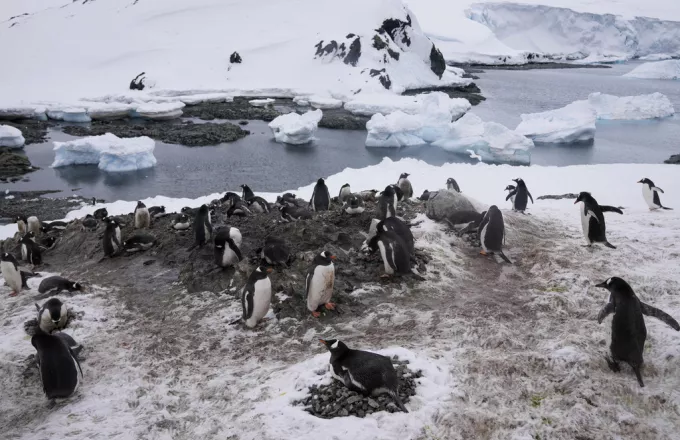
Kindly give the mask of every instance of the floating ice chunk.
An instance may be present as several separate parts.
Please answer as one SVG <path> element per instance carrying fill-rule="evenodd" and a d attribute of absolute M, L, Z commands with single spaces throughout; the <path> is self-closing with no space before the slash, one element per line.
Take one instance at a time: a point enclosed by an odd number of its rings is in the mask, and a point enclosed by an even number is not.
<path fill-rule="evenodd" d="M 136 110 L 130 112 L 130 116 L 134 118 L 142 118 L 154 120 L 165 120 L 174 119 L 180 117 L 183 113 L 181 109 L 186 105 L 181 102 L 177 101 L 175 102 L 156 103 L 150 102 L 139 105 Z"/>
<path fill-rule="evenodd" d="M 232 96 L 226 93 L 209 93 L 207 94 L 199 94 L 182 96 L 178 96 L 177 99 L 189 106 L 196 105 L 202 103 L 207 103 L 224 102 L 232 100 Z"/>
<path fill-rule="evenodd" d="M 604 94 L 597 92 L 589 95 L 588 100 L 589 104 L 596 110 L 598 119 L 605 120 L 637 120 L 659 118 L 670 116 L 674 114 L 674 109 L 669 99 L 664 95 L 658 92 L 646 95 L 629 96 L 621 97 Z"/>
<path fill-rule="evenodd" d="M 672 59 L 673 57 L 672 55 L 664 53 L 659 53 L 657 54 L 652 54 L 640 57 L 639 56 L 639 60 L 644 61 L 659 61 Z"/>
<path fill-rule="evenodd" d="M 97 164 L 100 169 L 111 172 L 131 171 L 155 166 L 157 162 L 153 154 L 155 143 L 151 138 L 147 137 L 126 138 L 122 139 L 110 133 L 104 135 L 87 137 L 67 142 L 54 142 L 55 159 L 51 167 L 86 164 Z"/>
<path fill-rule="evenodd" d="M 470 104 L 466 99 L 460 98 L 451 98 L 443 92 L 431 92 L 433 93 L 422 94 L 414 96 L 407 96 L 387 94 L 382 93 L 378 94 L 367 93 L 358 95 L 352 100 L 345 103 L 344 108 L 354 114 L 371 116 L 377 113 L 386 114 L 392 113 L 396 111 L 414 115 L 422 112 L 424 105 L 430 106 L 435 105 L 439 107 L 438 111 L 447 112 L 453 115 L 460 116 L 471 108 Z M 423 103 L 427 100 L 427 104 Z"/>
<path fill-rule="evenodd" d="M 249 102 L 252 106 L 259 107 L 264 107 L 275 102 L 275 100 L 271 98 L 268 98 L 264 99 L 258 99 L 250 100 Z"/>
<path fill-rule="evenodd" d="M 307 143 L 313 140 L 314 134 L 318 128 L 318 124 L 323 115 L 322 111 L 318 109 L 317 110 L 306 112 L 303 116 L 293 112 L 279 116 L 269 123 L 269 127 L 272 129 L 276 142 L 298 145 Z"/>
<path fill-rule="evenodd" d="M 642 64 L 623 76 L 628 77 L 646 79 L 655 79 L 680 80 L 680 60 L 666 60 L 668 61 L 651 62 Z"/>
<path fill-rule="evenodd" d="M 28 105 L 21 105 L 19 106 L 14 106 L 0 107 L 0 120 L 32 119 L 45 120 L 47 119 L 44 106 Z"/>
<path fill-rule="evenodd" d="M 593 107 L 586 101 L 577 101 L 564 107 L 544 112 L 521 115 L 522 122 L 517 127 L 515 131 L 532 139 L 536 142 L 551 143 L 565 143 L 584 142 L 592 140 L 595 136 L 597 115 Z"/>
<path fill-rule="evenodd" d="M 312 107 L 319 109 L 333 109 L 342 108 L 343 104 L 342 100 L 336 99 L 328 96 L 312 95 L 307 98 L 307 100 Z"/>
<path fill-rule="evenodd" d="M 138 104 L 114 103 L 83 102 L 83 106 L 87 108 L 87 115 L 93 120 L 109 120 L 122 119 L 128 117 L 130 112 L 136 110 Z"/>
<path fill-rule="evenodd" d="M 19 148 L 25 144 L 25 140 L 20 130 L 14 127 L 6 125 L 0 125 L 0 147 Z"/>
<path fill-rule="evenodd" d="M 296 96 L 293 98 L 293 102 L 298 105 L 301 106 L 308 106 L 310 105 L 309 100 L 309 96 Z"/>
<path fill-rule="evenodd" d="M 481 161 L 495 163 L 524 164 L 530 164 L 530 150 L 535 146 L 532 140 L 500 124 L 493 122 L 485 122 L 472 113 L 468 113 L 450 125 L 450 130 L 447 136 L 434 142 L 433 145 L 438 146 L 448 151 L 459 153 L 471 153 L 467 150 L 472 150 L 476 155 L 481 156 Z"/>
<path fill-rule="evenodd" d="M 58 106 L 48 106 L 46 113 L 49 119 L 50 119 L 68 122 L 91 122 L 91 118 L 88 116 L 87 111 L 84 107 Z"/>

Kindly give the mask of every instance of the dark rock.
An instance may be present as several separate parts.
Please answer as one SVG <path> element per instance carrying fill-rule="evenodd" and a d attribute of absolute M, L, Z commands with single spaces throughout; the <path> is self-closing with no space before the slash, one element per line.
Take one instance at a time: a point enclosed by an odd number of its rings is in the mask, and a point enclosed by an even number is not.
<path fill-rule="evenodd" d="M 376 34 L 373 38 L 373 47 L 378 50 L 381 50 L 389 46 L 384 42 L 380 36 Z"/>
<path fill-rule="evenodd" d="M 41 121 L 29 119 L 25 119 L 17 121 L 1 121 L 2 124 L 12 126 L 20 130 L 25 140 L 26 145 L 47 142 L 47 136 L 48 128 L 54 126 L 54 122 L 48 121 Z"/>
<path fill-rule="evenodd" d="M 404 92 L 403 95 L 414 96 L 423 93 L 427 93 L 436 91 L 440 91 L 447 94 L 450 98 L 465 98 L 474 106 L 487 99 L 479 93 L 481 92 L 479 88 L 476 84 L 472 83 L 466 86 L 446 87 L 437 87 L 425 88 L 411 89 Z"/>
<path fill-rule="evenodd" d="M 676 154 L 678 155 L 673 155 L 668 159 L 664 161 L 664 163 L 669 164 L 680 164 L 680 154 Z"/>
<path fill-rule="evenodd" d="M 457 192 L 443 189 L 438 191 L 436 195 L 430 197 L 426 204 L 426 215 L 431 219 L 438 221 L 442 221 L 458 211 L 476 211 L 471 202 L 464 196 Z"/>
<path fill-rule="evenodd" d="M 390 48 L 388 48 L 387 51 L 388 53 L 393 59 L 398 61 L 400 58 L 400 54 Z"/>
<path fill-rule="evenodd" d="M 245 120 L 241 120 L 240 122 L 239 120 L 239 125 L 244 126 L 249 124 L 249 121 Z"/>
<path fill-rule="evenodd" d="M 183 110 L 184 116 L 189 117 L 193 117 L 205 120 L 221 119 L 234 120 L 261 120 L 270 122 L 282 113 L 271 107 L 256 107 L 249 104 L 249 100 L 254 98 L 236 97 L 232 102 L 208 103 L 201 103 L 197 105 L 186 107 Z M 290 102 L 292 108 L 292 100 Z"/>
<path fill-rule="evenodd" d="M 361 55 L 361 46 L 360 37 L 356 37 L 352 42 L 349 47 L 349 51 L 343 60 L 344 63 L 349 65 L 356 66 Z"/>
<path fill-rule="evenodd" d="M 27 157 L 7 150 L 0 149 L 0 176 L 7 178 L 12 181 L 20 180 L 19 176 L 30 172 L 35 171 Z"/>
<path fill-rule="evenodd" d="M 537 197 L 537 200 L 551 200 L 570 199 L 576 199 L 578 196 L 578 194 L 570 193 L 566 193 L 568 194 L 558 195 L 544 195 Z"/>
<path fill-rule="evenodd" d="M 235 51 L 230 56 L 230 63 L 234 64 L 238 64 L 242 63 L 242 59 L 239 53 Z"/>
<path fill-rule="evenodd" d="M 145 78 L 143 75 L 145 75 L 145 72 L 143 72 L 138 75 L 130 82 L 129 89 L 132 90 L 142 90 L 146 87 L 145 86 L 143 82 Z"/>
<path fill-rule="evenodd" d="M 359 130 L 366 130 L 366 124 L 370 118 L 366 116 L 354 115 L 343 109 L 328 109 L 323 111 L 323 115 L 321 120 L 319 123 L 319 127 L 334 129 Z"/>
<path fill-rule="evenodd" d="M 446 63 L 444 58 L 440 50 L 433 44 L 431 50 L 429 58 L 430 58 L 431 70 L 441 79 L 442 76 L 446 69 Z"/>
<path fill-rule="evenodd" d="M 387 33 L 394 42 L 398 44 L 403 44 L 407 46 L 411 46 L 411 41 L 406 31 L 406 28 L 411 26 L 411 19 L 410 15 L 407 15 L 407 22 L 397 19 L 388 19 L 384 20 L 382 26 L 376 30 L 380 33 Z"/>

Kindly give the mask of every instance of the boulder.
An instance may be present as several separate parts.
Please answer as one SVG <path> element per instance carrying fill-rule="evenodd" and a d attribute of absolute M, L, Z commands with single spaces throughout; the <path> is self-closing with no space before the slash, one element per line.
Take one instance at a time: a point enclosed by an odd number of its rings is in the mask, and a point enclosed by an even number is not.
<path fill-rule="evenodd" d="M 465 196 L 457 192 L 443 189 L 440 190 L 427 201 L 426 206 L 426 214 L 428 218 L 437 221 L 441 221 L 448 217 L 457 211 L 477 211 L 472 204 Z"/>

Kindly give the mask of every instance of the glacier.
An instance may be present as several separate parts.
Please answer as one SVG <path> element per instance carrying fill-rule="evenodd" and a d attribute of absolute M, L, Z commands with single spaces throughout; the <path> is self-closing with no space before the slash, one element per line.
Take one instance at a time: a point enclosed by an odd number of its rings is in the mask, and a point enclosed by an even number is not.
<path fill-rule="evenodd" d="M 155 141 L 148 137 L 120 138 L 110 133 L 98 136 L 92 136 L 66 142 L 54 142 L 55 159 L 51 166 L 55 168 L 72 165 L 97 164 L 99 169 L 110 172 L 123 172 L 154 167 L 157 162 L 153 154 L 155 146 Z"/>
<path fill-rule="evenodd" d="M 655 79 L 676 80 L 680 79 L 680 60 L 664 60 L 666 61 L 649 62 L 643 64 L 622 76 L 626 77 L 645 79 Z"/>
<path fill-rule="evenodd" d="M 544 112 L 520 115 L 522 120 L 515 130 L 519 133 L 530 138 L 536 142 L 547 143 L 572 143 L 593 141 L 596 130 L 597 111 L 585 100 L 580 100 L 558 109 Z"/>
<path fill-rule="evenodd" d="M 314 135 L 318 127 L 318 125 L 323 115 L 322 110 L 318 109 L 313 111 L 309 111 L 301 115 L 294 112 L 279 116 L 270 122 L 269 125 L 274 135 L 276 142 L 297 145 L 309 143 L 314 139 Z"/>
<path fill-rule="evenodd" d="M 6 125 L 0 125 L 0 147 L 16 148 L 20 148 L 24 146 L 25 140 L 20 130 L 14 127 Z"/>

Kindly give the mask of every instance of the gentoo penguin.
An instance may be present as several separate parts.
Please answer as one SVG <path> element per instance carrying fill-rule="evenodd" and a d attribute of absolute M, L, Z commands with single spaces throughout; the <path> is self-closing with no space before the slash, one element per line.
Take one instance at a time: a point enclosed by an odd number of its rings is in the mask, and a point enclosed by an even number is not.
<path fill-rule="evenodd" d="M 237 265 L 243 258 L 240 249 L 242 238 L 240 231 L 236 228 L 231 227 L 220 229 L 215 236 L 214 243 L 214 253 L 215 263 L 220 267 L 224 268 Z"/>
<path fill-rule="evenodd" d="M 508 192 L 509 199 L 513 205 L 514 207 L 515 196 L 516 190 L 516 186 L 512 185 L 507 185 L 505 189 L 505 191 L 509 191 Z"/>
<path fill-rule="evenodd" d="M 290 257 L 290 248 L 284 240 L 277 237 L 269 236 L 265 238 L 265 243 L 261 253 L 261 258 L 265 260 L 270 265 L 281 265 L 287 267 Z"/>
<path fill-rule="evenodd" d="M 402 190 L 398 185 L 394 184 L 393 184 L 389 186 L 393 187 L 392 188 L 397 197 L 397 201 L 402 201 L 404 198 L 404 194 Z"/>
<path fill-rule="evenodd" d="M 41 293 L 46 293 L 57 294 L 64 290 L 71 292 L 78 291 L 82 291 L 83 289 L 82 285 L 78 282 L 74 282 L 60 276 L 52 276 L 46 278 L 42 280 L 39 286 L 38 291 Z"/>
<path fill-rule="evenodd" d="M 10 253 L 4 253 L 0 255 L 0 270 L 6 283 L 7 283 L 12 290 L 9 296 L 15 296 L 22 290 L 22 279 L 17 260 Z"/>
<path fill-rule="evenodd" d="M 514 190 L 510 191 L 506 198 L 506 201 L 513 198 L 513 210 L 523 213 L 527 209 L 528 199 L 531 199 L 532 204 L 534 203 L 533 198 L 530 193 L 525 183 L 522 178 L 512 179 L 518 184 Z"/>
<path fill-rule="evenodd" d="M 149 211 L 145 205 L 145 204 L 138 200 L 134 213 L 134 225 L 136 229 L 150 228 L 150 215 Z"/>
<path fill-rule="evenodd" d="M 273 270 L 260 265 L 250 275 L 242 291 L 241 301 L 243 312 L 243 319 L 247 327 L 254 328 L 257 324 L 268 312 L 271 300 L 271 281 L 267 275 Z"/>
<path fill-rule="evenodd" d="M 181 213 L 175 215 L 171 222 L 171 227 L 176 230 L 185 230 L 189 229 L 191 225 L 191 219 L 187 214 Z"/>
<path fill-rule="evenodd" d="M 27 230 L 27 220 L 26 216 L 20 215 L 16 217 L 15 221 L 17 225 L 19 233 L 22 237 L 26 234 Z"/>
<path fill-rule="evenodd" d="M 348 198 L 349 198 L 352 193 L 351 192 L 350 185 L 346 182 L 341 188 L 339 192 L 338 201 L 342 206 Z"/>
<path fill-rule="evenodd" d="M 642 192 L 644 199 L 648 206 L 650 210 L 660 209 L 659 208 L 667 210 L 672 210 L 672 208 L 666 207 L 661 205 L 659 193 L 665 193 L 661 188 L 655 186 L 655 185 L 650 179 L 644 178 L 637 182 L 643 184 L 642 188 Z"/>
<path fill-rule="evenodd" d="M 108 219 L 106 222 L 106 228 L 104 232 L 103 239 L 103 248 L 105 256 L 110 257 L 114 256 L 118 251 L 122 249 L 121 234 L 120 227 L 118 223 L 115 219 Z"/>
<path fill-rule="evenodd" d="M 40 243 L 39 244 L 42 248 L 46 249 L 50 249 L 53 248 L 57 241 L 57 237 L 53 236 L 48 236 L 40 239 Z"/>
<path fill-rule="evenodd" d="M 245 185 L 241 185 L 242 191 L 242 200 L 247 201 L 256 196 L 250 188 L 249 186 L 244 184 Z"/>
<path fill-rule="evenodd" d="M 366 351 L 349 349 L 343 342 L 334 339 L 328 340 L 319 340 L 331 352 L 330 365 L 331 375 L 341 382 L 349 389 L 360 393 L 366 396 L 376 396 L 382 394 L 389 394 L 399 409 L 404 412 L 408 412 L 398 394 L 398 388 L 399 384 L 397 374 L 389 357 Z"/>
<path fill-rule="evenodd" d="M 394 186 L 387 186 L 384 191 L 380 193 L 380 196 L 378 200 L 378 205 L 379 219 L 384 220 L 387 218 L 394 217 L 396 216 L 397 200 L 397 196 L 394 190 Z"/>
<path fill-rule="evenodd" d="M 584 235 L 590 247 L 594 243 L 601 243 L 610 248 L 615 249 L 617 248 L 608 242 L 606 236 L 606 226 L 603 212 L 615 212 L 620 214 L 624 214 L 620 209 L 609 206 L 599 205 L 589 192 L 581 192 L 573 204 L 581 202 L 582 206 L 580 210 L 582 227 Z"/>
<path fill-rule="evenodd" d="M 21 246 L 22 258 L 26 261 L 33 265 L 38 265 L 42 263 L 42 257 L 39 245 L 35 241 L 35 235 L 33 231 L 28 231 L 21 241 Z"/>
<path fill-rule="evenodd" d="M 56 336 L 60 338 L 72 351 L 76 357 L 78 356 L 83 347 L 83 346 L 77 343 L 71 336 L 64 332 L 56 332 Z"/>
<path fill-rule="evenodd" d="M 306 208 L 287 205 L 279 207 L 279 209 L 281 216 L 281 220 L 284 222 L 294 222 L 292 221 L 311 219 L 313 214 Z"/>
<path fill-rule="evenodd" d="M 379 191 L 374 189 L 370 190 L 365 190 L 360 192 L 359 194 L 365 202 L 366 201 L 370 201 L 375 202 L 376 200 L 376 195 L 377 195 Z"/>
<path fill-rule="evenodd" d="M 254 196 L 247 201 L 247 204 L 250 210 L 255 213 L 270 213 L 270 206 L 268 202 L 263 198 L 258 196 Z"/>
<path fill-rule="evenodd" d="M 381 225 L 376 230 L 376 234 L 369 243 L 370 248 L 374 250 L 379 248 L 384 265 L 386 276 L 395 275 L 405 275 L 411 273 L 410 258 L 408 247 L 402 238 L 394 232 L 389 230 L 385 231 Z"/>
<path fill-rule="evenodd" d="M 63 338 L 56 335 L 41 333 L 32 336 L 31 343 L 37 350 L 37 359 L 44 391 L 48 399 L 69 397 L 75 392 L 79 384 L 79 379 L 78 372 L 82 378 L 82 372 L 77 357 Z"/>
<path fill-rule="evenodd" d="M 309 203 L 309 207 L 314 211 L 326 211 L 330 209 L 330 205 L 331 199 L 328 189 L 323 178 L 319 178 L 314 188 L 313 193 L 311 199 Z"/>
<path fill-rule="evenodd" d="M 35 241 L 35 235 L 34 233 L 29 231 L 22 236 L 20 241 L 21 245 L 21 257 L 22 261 L 27 261 L 28 259 L 28 249 L 29 241 Z"/>
<path fill-rule="evenodd" d="M 504 220 L 501 212 L 496 205 L 492 205 L 487 211 L 478 227 L 478 234 L 482 248 L 481 254 L 484 255 L 498 253 L 505 262 L 512 263 L 504 254 L 502 248 L 505 238 Z"/>
<path fill-rule="evenodd" d="M 133 235 L 124 241 L 123 242 L 123 248 L 129 253 L 147 250 L 154 246 L 157 241 L 155 237 L 151 235 L 146 233 L 138 232 Z"/>
<path fill-rule="evenodd" d="M 66 326 L 68 318 L 68 311 L 66 305 L 56 298 L 51 298 L 43 304 L 42 307 L 37 304 L 35 304 L 38 314 L 38 325 L 42 331 L 49 334 L 58 329 L 62 329 Z"/>
<path fill-rule="evenodd" d="M 29 232 L 33 232 L 36 236 L 40 234 L 41 224 L 37 216 L 32 216 L 27 218 L 27 231 Z"/>
<path fill-rule="evenodd" d="M 228 207 L 230 207 L 237 201 L 242 201 L 242 198 L 237 194 L 233 192 L 228 192 L 222 197 L 221 202 L 226 203 Z"/>
<path fill-rule="evenodd" d="M 466 225 L 456 233 L 459 236 L 473 232 L 477 233 L 479 226 L 486 215 L 486 211 L 479 213 L 477 211 L 465 210 L 451 212 L 445 219 L 448 224 L 455 230 L 455 226 L 460 225 Z"/>
<path fill-rule="evenodd" d="M 397 185 L 401 190 L 403 194 L 403 199 L 406 200 L 410 199 L 413 195 L 413 189 L 411 184 L 408 178 L 411 175 L 407 173 L 402 173 L 398 180 Z"/>
<path fill-rule="evenodd" d="M 370 246 L 370 242 L 377 234 L 379 230 L 386 232 L 389 231 L 396 233 L 403 241 L 407 248 L 409 255 L 414 256 L 414 238 L 409 226 L 402 220 L 396 217 L 391 217 L 381 221 L 377 219 L 372 219 L 371 224 L 369 227 L 368 237 L 365 243 Z M 375 247 L 371 250 L 378 250 Z M 373 244 L 377 245 L 377 241 Z"/>
<path fill-rule="evenodd" d="M 446 182 L 446 186 L 447 190 L 454 191 L 455 191 L 459 193 L 463 192 L 460 189 L 458 184 L 455 179 L 451 178 L 448 178 Z"/>
<path fill-rule="evenodd" d="M 294 194 L 290 193 L 285 193 L 281 196 L 277 196 L 277 199 L 276 206 L 299 206 L 298 200 L 296 196 Z"/>
<path fill-rule="evenodd" d="M 426 189 L 420 197 L 418 197 L 418 200 L 424 201 L 428 201 L 431 198 L 438 194 L 438 191 L 430 192 L 430 191 Z"/>
<path fill-rule="evenodd" d="M 247 203 L 240 200 L 236 200 L 238 201 L 234 201 L 230 208 L 227 211 L 227 217 L 229 218 L 233 216 L 244 217 L 252 214 L 252 213 L 247 204 Z"/>
<path fill-rule="evenodd" d="M 41 227 L 41 231 L 44 233 L 49 233 L 53 231 L 60 231 L 66 229 L 69 223 L 61 221 L 54 221 L 47 223 L 43 223 Z"/>
<path fill-rule="evenodd" d="M 333 292 L 335 273 L 333 261 L 337 258 L 326 250 L 315 257 L 307 272 L 306 279 L 306 285 L 307 307 L 314 317 L 319 317 L 321 313 L 316 310 L 323 304 L 327 310 L 334 310 L 335 304 L 330 302 Z"/>
<path fill-rule="evenodd" d="M 365 209 L 364 204 L 362 198 L 358 195 L 354 194 L 350 194 L 346 199 L 343 205 L 344 212 L 350 215 L 355 215 L 363 213 Z"/>
<path fill-rule="evenodd" d="M 635 373 L 640 387 L 644 387 L 640 369 L 643 363 L 643 354 L 646 337 L 646 328 L 643 315 L 653 316 L 661 320 L 677 331 L 680 331 L 680 326 L 677 321 L 664 312 L 640 301 L 628 283 L 619 277 L 613 277 L 595 286 L 607 289 L 610 293 L 609 301 L 598 315 L 598 324 L 602 322 L 607 315 L 614 313 L 612 321 L 612 338 L 610 347 L 611 357 L 605 358 L 611 370 L 615 372 L 620 371 L 618 362 L 625 362 L 629 364 Z"/>
<path fill-rule="evenodd" d="M 165 206 L 155 206 L 148 208 L 148 211 L 150 215 L 150 216 L 156 219 L 160 218 L 166 215 L 166 211 Z"/>
<path fill-rule="evenodd" d="M 101 208 L 96 210 L 95 210 L 93 214 L 94 218 L 98 220 L 102 220 L 108 217 L 108 212 L 106 208 Z"/>
<path fill-rule="evenodd" d="M 186 206 L 179 211 L 191 217 L 195 217 L 198 212 L 199 208 L 193 208 Z"/>
<path fill-rule="evenodd" d="M 97 228 L 98 224 L 98 222 L 96 218 L 92 215 L 88 213 L 82 221 L 82 225 L 84 229 L 92 230 Z"/>
<path fill-rule="evenodd" d="M 195 241 L 196 245 L 201 246 L 205 244 L 211 239 L 212 233 L 212 226 L 210 220 L 210 216 L 209 211 L 207 205 L 203 204 L 200 208 L 194 220 L 194 229 Z"/>

